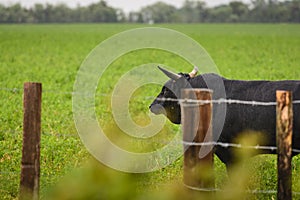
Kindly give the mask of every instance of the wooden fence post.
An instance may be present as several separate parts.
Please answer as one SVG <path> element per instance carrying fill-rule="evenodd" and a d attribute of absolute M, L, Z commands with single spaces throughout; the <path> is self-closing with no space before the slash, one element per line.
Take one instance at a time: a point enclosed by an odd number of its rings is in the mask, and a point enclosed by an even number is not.
<path fill-rule="evenodd" d="M 201 104 L 193 102 L 183 101 L 181 105 L 182 124 L 183 134 L 183 141 L 188 142 L 184 144 L 184 183 L 188 188 L 195 189 L 199 189 L 203 188 L 210 189 L 214 188 L 213 161 L 213 157 L 212 146 L 201 146 L 186 144 L 192 142 L 196 143 L 200 143 L 204 142 L 205 137 L 206 138 L 205 142 L 212 142 L 212 103 Z M 183 89 L 181 98 L 184 99 L 203 100 L 212 101 L 212 91 L 205 89 Z M 204 157 L 200 157 L 200 148 L 209 148 L 207 153 L 205 153 Z"/>
<path fill-rule="evenodd" d="M 278 157 L 277 163 L 278 173 L 278 187 L 277 200 L 292 200 L 292 192 L 291 188 L 292 184 L 291 177 L 291 169 L 292 147 L 292 141 L 293 119 L 293 115 L 292 104 L 293 106 L 292 97 L 292 93 L 287 91 L 277 91 L 276 96 L 277 102 L 277 106 L 276 110 L 277 114 L 276 121 L 277 141 L 277 145 L 278 151 L 277 149 Z"/>
<path fill-rule="evenodd" d="M 24 86 L 23 109 L 24 113 L 23 124 L 23 139 L 22 158 L 21 167 L 20 190 L 20 199 L 31 199 L 37 200 L 39 197 L 39 188 L 40 166 L 40 145 L 41 123 L 41 101 L 42 85 L 39 83 L 25 83 Z"/>

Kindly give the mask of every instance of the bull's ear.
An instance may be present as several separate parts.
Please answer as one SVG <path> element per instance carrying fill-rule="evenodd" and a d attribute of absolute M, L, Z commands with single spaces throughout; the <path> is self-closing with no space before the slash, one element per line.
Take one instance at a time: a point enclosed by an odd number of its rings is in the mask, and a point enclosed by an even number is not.
<path fill-rule="evenodd" d="M 167 76 L 173 80 L 177 80 L 181 78 L 181 76 L 175 73 L 169 71 L 165 69 L 160 67 L 160 66 L 157 67 Z"/>
<path fill-rule="evenodd" d="M 197 74 L 199 70 L 197 66 L 194 66 L 194 67 L 193 71 L 189 73 L 189 76 L 192 78 L 194 78 Z"/>

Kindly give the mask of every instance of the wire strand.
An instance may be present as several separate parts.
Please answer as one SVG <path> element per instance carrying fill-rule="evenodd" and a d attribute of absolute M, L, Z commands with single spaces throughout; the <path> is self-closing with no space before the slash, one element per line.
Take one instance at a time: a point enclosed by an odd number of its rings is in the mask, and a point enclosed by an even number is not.
<path fill-rule="evenodd" d="M 276 151 L 277 149 L 277 147 L 273 146 L 266 146 L 254 145 L 256 146 L 245 145 L 233 143 L 229 143 L 215 142 L 204 142 L 200 143 L 192 142 L 182 141 L 183 146 L 184 145 L 191 146 L 219 146 L 225 148 L 233 148 L 248 149 L 263 150 L 267 150 Z M 300 153 L 300 150 L 298 149 L 292 149 L 292 152 L 296 153 Z"/>
<path fill-rule="evenodd" d="M 206 192 L 222 192 L 226 191 L 226 190 L 218 188 L 201 188 L 185 185 L 187 184 L 183 184 L 186 188 L 197 191 Z M 275 190 L 245 190 L 246 193 L 255 194 L 277 194 L 277 191 Z M 300 195 L 300 192 L 292 192 L 293 195 Z"/>
<path fill-rule="evenodd" d="M 180 141 L 180 144 L 190 146 L 219 146 L 225 148 L 233 148 L 248 149 L 263 150 L 267 150 L 276 151 L 277 149 L 277 147 L 273 146 L 265 146 L 257 145 L 253 146 L 234 143 L 214 142 L 216 141 L 208 142 L 199 142 L 201 143 L 185 141 Z M 59 137 L 65 137 L 78 138 L 78 136 L 77 134 L 67 133 L 66 134 L 62 133 L 56 133 L 42 132 L 42 135 L 48 136 Z M 22 130 L 2 130 L 1 133 L 7 133 L 15 135 L 18 135 L 22 133 Z M 158 143 L 167 144 L 170 142 L 164 141 L 155 141 L 151 143 Z M 296 153 L 300 153 L 300 149 L 292 149 L 292 152 Z"/>
<path fill-rule="evenodd" d="M 154 99 L 158 101 L 162 101 L 177 102 L 183 105 L 183 106 L 187 106 L 187 104 L 195 104 L 191 106 L 197 105 L 214 104 L 240 104 L 244 105 L 261 106 L 276 106 L 278 102 L 272 102 L 252 101 L 241 100 L 231 99 L 226 99 L 222 98 L 214 100 L 202 100 L 184 99 L 164 98 L 159 98 L 147 96 L 147 97 L 142 98 L 145 100 L 149 100 Z M 94 94 L 88 93 L 80 93 L 64 91 L 48 90 L 43 90 L 43 93 L 49 93 L 65 95 L 73 95 L 94 96 L 112 96 L 112 94 L 102 93 L 92 93 Z M 23 93 L 23 89 L 19 88 L 8 88 L 2 87 L 1 89 L 0 87 L 0 91 L 5 91 L 14 92 L 14 93 L 22 91 Z M 294 99 L 293 104 L 300 104 L 300 100 L 295 100 Z"/>

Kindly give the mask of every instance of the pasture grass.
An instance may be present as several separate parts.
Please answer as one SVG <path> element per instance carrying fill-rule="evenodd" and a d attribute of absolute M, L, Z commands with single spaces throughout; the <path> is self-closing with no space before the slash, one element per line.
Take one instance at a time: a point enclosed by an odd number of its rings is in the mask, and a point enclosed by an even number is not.
<path fill-rule="evenodd" d="M 78 191 L 87 190 L 96 197 L 102 194 L 108 198 L 118 199 L 127 195 L 133 199 L 141 199 L 141 193 L 153 199 L 152 194 L 159 199 L 179 199 L 184 195 L 190 195 L 178 188 L 182 179 L 182 157 L 166 168 L 149 174 L 129 175 L 112 171 L 94 161 L 79 139 L 73 120 L 72 111 L 72 91 L 77 72 L 82 62 L 91 50 L 102 41 L 119 32 L 133 28 L 144 27 L 144 25 L 122 24 L 71 24 L 59 25 L 0 25 L 0 32 L 0 103 L 1 107 L 0 122 L 0 199 L 15 199 L 18 195 L 22 142 L 22 87 L 24 82 L 43 82 L 42 134 L 41 149 L 41 198 L 84 199 L 89 196 L 80 196 Z M 264 79 L 271 80 L 296 79 L 300 81 L 300 26 L 283 24 L 193 24 L 189 25 L 177 24 L 172 25 L 164 24 L 159 26 L 177 30 L 186 34 L 201 44 L 209 53 L 218 67 L 221 74 L 227 78 L 260 80 Z M 100 125 L 104 127 L 109 138 L 119 146 L 128 150 L 140 152 L 152 150 L 162 146 L 159 141 L 172 139 L 179 128 L 168 123 L 162 132 L 147 144 L 129 137 L 116 127 L 111 113 L 110 96 L 114 86 L 122 75 L 134 66 L 152 62 L 165 64 L 181 71 L 191 70 L 191 66 L 182 59 L 166 52 L 148 49 L 130 53 L 116 60 L 103 76 L 97 90 L 98 94 L 106 93 L 108 95 L 96 97 L 96 110 Z M 246 170 L 237 172 L 246 174 L 242 181 L 246 182 L 246 189 L 267 190 L 276 190 L 276 156 L 263 155 L 252 158 L 243 165 Z M 149 124 L 148 107 L 152 100 L 143 97 L 156 96 L 160 90 L 160 86 L 154 85 L 148 85 L 136 91 L 129 107 L 133 120 L 140 125 L 145 125 Z M 225 166 L 215 157 L 216 184 L 218 189 L 228 182 Z M 300 185 L 300 157 L 296 156 L 293 160 L 293 191 L 299 191 Z M 249 195 L 249 199 L 269 199 L 276 198 L 276 194 Z M 128 194 L 123 190 L 135 191 L 135 187 L 139 193 Z M 93 188 L 88 189 L 87 185 L 96 184 Z M 76 196 L 67 196 L 73 192 Z M 222 199 L 222 194 L 216 198 Z M 162 195 L 159 191 L 166 191 Z M 96 193 L 100 186 L 102 189 Z"/>

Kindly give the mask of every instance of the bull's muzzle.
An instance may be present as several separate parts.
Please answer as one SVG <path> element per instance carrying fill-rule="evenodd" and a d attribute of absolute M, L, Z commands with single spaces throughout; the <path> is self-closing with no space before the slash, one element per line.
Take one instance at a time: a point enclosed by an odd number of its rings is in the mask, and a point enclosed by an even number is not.
<path fill-rule="evenodd" d="M 163 114 L 165 113 L 165 110 L 163 106 L 159 104 L 153 104 L 149 106 L 149 108 L 152 113 L 156 115 Z"/>

